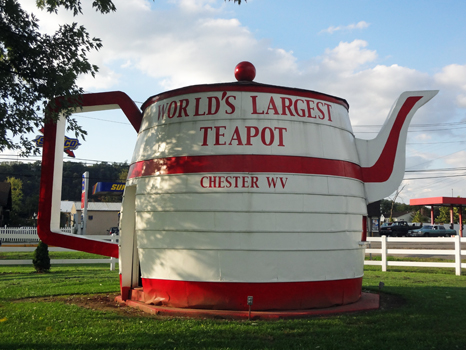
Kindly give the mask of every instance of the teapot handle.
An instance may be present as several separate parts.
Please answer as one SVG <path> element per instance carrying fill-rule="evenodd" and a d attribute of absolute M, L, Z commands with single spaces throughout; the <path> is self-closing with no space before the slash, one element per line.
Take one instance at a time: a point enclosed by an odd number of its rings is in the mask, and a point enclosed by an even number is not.
<path fill-rule="evenodd" d="M 45 244 L 117 258 L 119 254 L 118 244 L 94 240 L 86 237 L 60 232 L 60 210 L 63 164 L 63 144 L 66 122 L 65 118 L 61 117 L 57 122 L 47 122 L 44 127 L 44 135 L 38 216 L 38 236 Z M 142 119 L 142 113 L 131 98 L 123 92 L 114 91 L 101 93 L 87 94 L 82 94 L 81 109 L 77 109 L 76 113 L 121 108 L 134 128 L 138 133 Z M 53 101 L 56 106 L 65 97 L 58 97 Z"/>

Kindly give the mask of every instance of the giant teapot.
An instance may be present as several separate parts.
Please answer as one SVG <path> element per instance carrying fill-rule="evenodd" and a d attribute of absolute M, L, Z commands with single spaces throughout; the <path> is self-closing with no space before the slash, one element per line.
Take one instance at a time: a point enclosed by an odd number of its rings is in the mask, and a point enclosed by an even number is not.
<path fill-rule="evenodd" d="M 121 213 L 119 245 L 97 241 L 85 237 L 60 233 L 58 224 L 63 154 L 64 121 L 46 124 L 38 226 L 40 238 L 50 244 L 119 258 L 121 299 L 132 299 L 136 293 L 147 303 L 176 308 L 229 310 L 248 310 L 248 296 L 254 297 L 254 310 L 297 310 L 328 307 L 356 302 L 361 296 L 364 261 L 367 204 L 387 196 L 397 189 L 404 175 L 406 142 L 408 126 L 416 110 L 432 98 L 438 91 L 403 92 L 395 103 L 378 136 L 371 141 L 355 138 L 348 115 L 349 104 L 343 99 L 314 91 L 254 83 L 255 68 L 247 61 L 236 66 L 237 82 L 190 86 L 162 93 L 149 98 L 142 106 L 142 113 L 128 96 L 120 91 L 83 95 L 83 111 L 121 108 L 138 134 L 126 184 Z"/>

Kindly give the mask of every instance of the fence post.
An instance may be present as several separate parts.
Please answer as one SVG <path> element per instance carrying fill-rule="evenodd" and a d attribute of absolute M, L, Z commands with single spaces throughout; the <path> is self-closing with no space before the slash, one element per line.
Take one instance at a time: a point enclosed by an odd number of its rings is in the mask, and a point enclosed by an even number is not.
<path fill-rule="evenodd" d="M 115 271 L 115 265 L 116 259 L 112 257 L 110 257 L 110 271 Z M 112 234 L 111 237 L 111 242 L 114 243 L 116 242 L 116 236 Z"/>
<path fill-rule="evenodd" d="M 382 271 L 385 272 L 387 271 L 387 236 L 383 235 L 382 237 L 381 235 L 381 253 L 382 267 Z"/>
<path fill-rule="evenodd" d="M 455 273 L 458 277 L 459 276 L 461 275 L 461 239 L 460 235 L 456 235 L 454 239 L 455 243 Z"/>

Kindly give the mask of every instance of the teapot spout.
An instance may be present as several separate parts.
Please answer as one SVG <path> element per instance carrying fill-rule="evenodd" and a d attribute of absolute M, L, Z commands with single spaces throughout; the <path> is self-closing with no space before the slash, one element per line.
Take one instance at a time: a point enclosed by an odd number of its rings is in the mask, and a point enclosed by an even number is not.
<path fill-rule="evenodd" d="M 388 196 L 396 190 L 404 177 L 405 165 L 406 143 L 408 128 L 412 118 L 417 110 L 435 96 L 439 90 L 433 90 L 431 91 L 410 91 L 402 93 L 395 103 L 391 110 L 387 119 L 377 137 L 371 140 L 356 139 L 356 147 L 359 155 L 363 180 L 365 188 L 367 204 Z"/>

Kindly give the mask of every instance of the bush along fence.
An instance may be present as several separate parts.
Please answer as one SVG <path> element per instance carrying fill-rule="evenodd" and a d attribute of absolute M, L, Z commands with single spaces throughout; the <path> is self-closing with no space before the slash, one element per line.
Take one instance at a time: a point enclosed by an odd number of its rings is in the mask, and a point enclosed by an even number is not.
<path fill-rule="evenodd" d="M 36 248 L 39 241 L 36 228 L 34 227 L 27 227 L 22 228 L 0 228 L 0 252 L 33 252 Z M 100 258 L 98 259 L 51 259 L 51 264 L 87 264 L 110 263 L 110 270 L 114 271 L 118 259 L 114 258 Z M 5 260 L 0 259 L 0 265 L 32 265 L 32 259 L 14 260 L 9 259 Z M 118 242 L 119 236 L 111 235 L 93 235 L 86 237 L 96 240 L 102 240 L 114 242 Z M 47 250 L 54 252 L 75 251 L 69 249 L 57 247 L 49 246 Z M 60 228 L 62 232 L 69 233 L 71 234 L 71 227 Z"/>
<path fill-rule="evenodd" d="M 461 243 L 466 243 L 466 238 L 456 236 L 449 238 L 440 237 L 428 238 L 404 238 L 381 236 L 383 237 L 367 237 L 366 254 L 375 254 L 381 256 L 381 260 L 365 260 L 365 265 L 377 265 L 382 267 L 382 271 L 387 271 L 387 266 L 404 266 L 427 267 L 455 268 L 455 275 L 461 275 L 461 268 L 466 268 L 466 264 L 461 261 L 462 255 L 466 256 L 466 250 L 461 250 Z M 394 255 L 417 255 L 454 257 L 454 262 L 427 262 L 405 261 L 389 261 L 386 257 Z M 417 243 L 421 249 L 412 247 L 411 244 L 409 249 L 404 248 L 400 249 L 388 249 L 388 243 Z M 423 243 L 437 244 L 442 243 L 448 243 L 451 249 L 424 249 Z M 372 248 L 372 242 L 380 242 L 381 248 Z"/>

